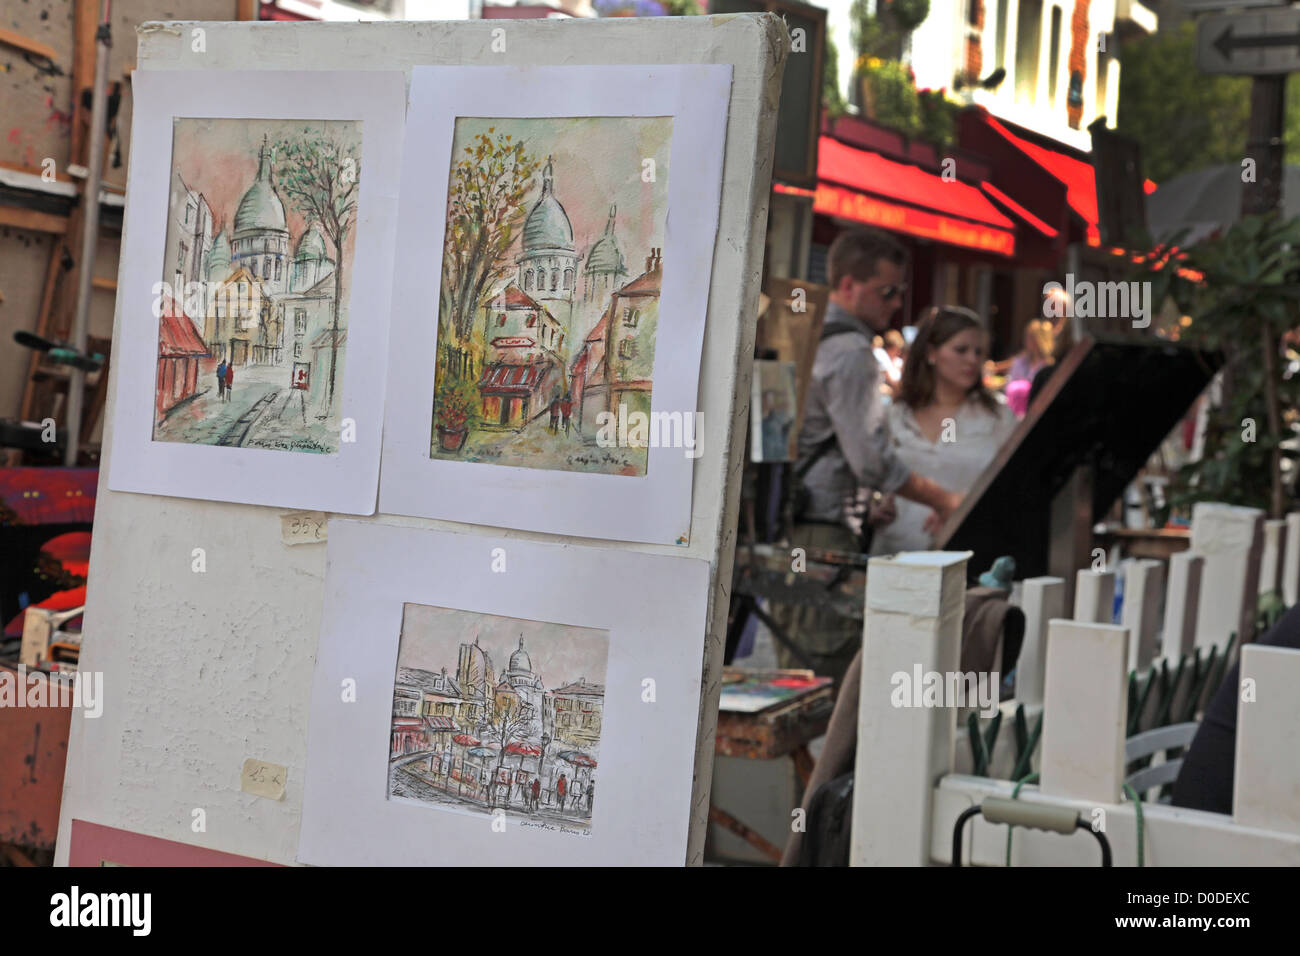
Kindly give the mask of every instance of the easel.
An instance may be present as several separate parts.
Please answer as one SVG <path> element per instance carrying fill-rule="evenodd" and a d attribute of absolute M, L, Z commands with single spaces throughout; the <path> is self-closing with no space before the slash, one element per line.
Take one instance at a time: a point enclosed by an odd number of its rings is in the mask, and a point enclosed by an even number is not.
<path fill-rule="evenodd" d="M 105 673 L 106 707 L 99 721 L 74 720 L 69 742 L 69 766 L 61 816 L 57 863 L 67 863 L 73 820 L 80 819 L 275 862 L 291 863 L 296 859 L 311 669 L 320 628 L 326 549 L 282 546 L 276 509 L 118 493 L 104 489 L 96 517 L 101 536 L 90 560 L 96 585 L 86 617 L 114 630 L 87 634 L 81 666 Z M 790 40 L 781 20 L 770 15 L 632 20 L 409 22 L 345 24 L 205 23 L 206 53 L 192 51 L 189 23 L 147 25 L 140 30 L 140 70 L 392 70 L 419 64 L 502 65 L 711 62 L 733 65 L 722 195 L 700 377 L 700 409 L 709 432 L 703 439 L 704 454 L 695 462 L 690 543 L 675 547 L 601 542 L 608 547 L 702 558 L 710 564 L 710 603 L 694 751 L 694 785 L 683 823 L 688 829 L 687 865 L 702 862 L 741 472 L 737 464 L 745 443 L 755 313 L 777 116 L 767 105 L 776 101 Z M 230 617 L 251 607 L 276 608 L 277 691 L 240 709 L 202 709 L 188 696 L 174 711 L 126 690 L 154 668 L 204 668 L 216 685 L 247 680 L 243 668 L 265 648 L 267 628 L 241 626 Z M 288 767 L 289 786 L 283 802 L 260 801 L 252 814 L 236 782 L 246 740 Z M 185 640 L 152 646 L 147 664 L 119 636 L 129 631 L 174 630 L 174 600 L 182 597 L 197 610 Z M 173 809 L 193 805 L 198 788 L 209 814 L 226 813 L 239 824 L 196 833 Z M 153 730 L 164 725 L 170 733 L 202 735 L 197 760 L 154 744 Z M 483 536 L 485 529 L 444 521 L 376 516 L 371 521 Z M 222 575 L 192 573 L 192 548 L 200 546 Z M 104 801 L 106 789 L 125 788 L 139 794 L 132 808 Z M 150 785 L 136 789 L 136 773 L 148 751 Z M 503 52 L 493 52 L 494 31 L 510 37 Z M 104 442 L 108 458 L 112 455 L 111 426 Z"/>

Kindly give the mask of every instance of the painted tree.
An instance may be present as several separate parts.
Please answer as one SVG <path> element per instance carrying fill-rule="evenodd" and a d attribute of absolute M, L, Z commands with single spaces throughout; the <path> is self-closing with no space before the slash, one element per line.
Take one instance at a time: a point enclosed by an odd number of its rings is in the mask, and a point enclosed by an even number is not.
<path fill-rule="evenodd" d="M 491 786 L 497 787 L 496 780 L 503 765 L 507 749 L 511 743 L 523 739 L 530 722 L 530 717 L 526 715 L 520 702 L 507 698 L 503 705 L 494 709 L 492 718 L 489 722 L 487 738 L 499 746 L 497 765 Z"/>
<path fill-rule="evenodd" d="M 279 190 L 305 218 L 316 223 L 335 249 L 334 294 L 331 306 L 330 366 L 326 402 L 326 411 L 332 408 L 336 378 L 338 343 L 340 332 L 339 320 L 345 269 L 343 250 L 349 234 L 354 226 L 360 174 L 360 161 L 357 145 L 326 133 L 317 128 L 306 127 L 301 135 L 282 139 L 277 147 L 276 168 Z"/>
<path fill-rule="evenodd" d="M 484 305 L 498 282 L 509 275 L 513 268 L 506 257 L 524 217 L 526 192 L 539 164 L 537 158 L 525 153 L 523 142 L 514 140 L 509 133 L 496 133 L 493 126 L 485 133 L 478 134 L 454 163 L 449 190 L 441 293 L 441 314 L 459 342 L 468 344 L 476 313 Z"/>

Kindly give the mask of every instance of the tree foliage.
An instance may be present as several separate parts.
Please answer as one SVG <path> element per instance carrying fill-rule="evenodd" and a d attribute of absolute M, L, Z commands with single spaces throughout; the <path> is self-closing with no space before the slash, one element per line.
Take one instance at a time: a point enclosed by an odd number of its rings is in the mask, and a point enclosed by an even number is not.
<path fill-rule="evenodd" d="M 1196 67 L 1196 23 L 1189 21 L 1178 27 L 1124 45 L 1119 98 L 1118 131 L 1139 141 L 1145 175 L 1159 183 L 1185 172 L 1219 164 L 1239 165 L 1244 156 L 1250 109 L 1250 77 L 1202 74 Z M 1294 161 L 1300 144 L 1300 74 L 1288 79 L 1285 140 L 1288 146 L 1288 161 Z"/>
<path fill-rule="evenodd" d="M 1271 214 L 1244 217 L 1219 237 L 1202 241 L 1184 253 L 1172 254 L 1177 239 L 1147 255 L 1147 265 L 1160 267 L 1144 276 L 1152 283 L 1153 301 L 1161 302 L 1167 291 L 1192 322 L 1181 335 L 1182 340 L 1226 356 L 1221 403 L 1210 410 L 1203 458 L 1179 470 L 1170 498 L 1172 507 L 1185 512 L 1196 501 L 1217 501 L 1263 508 L 1279 519 L 1286 509 L 1283 459 L 1290 456 L 1283 446 L 1300 411 L 1300 375 L 1288 379 L 1283 372 L 1282 344 L 1300 324 L 1300 217 L 1287 221 Z M 1202 274 L 1199 282 L 1171 267 L 1175 264 Z"/>
<path fill-rule="evenodd" d="M 331 329 L 338 330 L 345 265 L 343 251 L 347 237 L 353 226 L 360 178 L 360 161 L 355 144 L 344 143 L 338 138 L 308 127 L 301 136 L 282 139 L 276 148 L 278 187 L 293 205 L 309 220 L 317 223 L 335 249 L 334 294 L 331 306 Z M 332 407 L 336 379 L 338 334 L 331 334 L 331 357 L 326 398 L 327 407 Z"/>
<path fill-rule="evenodd" d="M 524 198 L 539 164 L 536 158 L 526 153 L 522 142 L 513 140 L 510 133 L 495 133 L 494 126 L 463 148 L 463 154 L 455 160 L 451 178 L 441 292 L 442 314 L 460 342 L 469 340 L 475 316 L 498 282 L 509 274 L 512 266 L 505 258 L 524 217 Z"/>

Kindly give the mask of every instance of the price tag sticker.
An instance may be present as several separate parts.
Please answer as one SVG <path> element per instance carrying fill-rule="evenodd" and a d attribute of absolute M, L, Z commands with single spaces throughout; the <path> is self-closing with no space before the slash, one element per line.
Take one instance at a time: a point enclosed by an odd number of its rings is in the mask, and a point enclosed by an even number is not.
<path fill-rule="evenodd" d="M 283 544 L 296 545 L 323 543 L 327 541 L 327 515 L 322 512 L 295 512 L 281 516 Z"/>
<path fill-rule="evenodd" d="M 243 765 L 241 775 L 241 791 L 275 800 L 283 800 L 287 775 L 287 767 L 251 758 L 247 758 Z"/>

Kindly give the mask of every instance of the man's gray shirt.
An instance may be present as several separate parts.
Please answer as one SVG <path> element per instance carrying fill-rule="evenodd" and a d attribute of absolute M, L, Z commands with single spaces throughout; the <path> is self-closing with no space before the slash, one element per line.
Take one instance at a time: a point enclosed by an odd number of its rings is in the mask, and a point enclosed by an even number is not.
<path fill-rule="evenodd" d="M 833 302 L 828 309 L 825 328 L 814 359 L 804 418 L 798 441 L 799 464 L 803 464 L 828 437 L 835 434 L 837 441 L 805 474 L 803 480 L 811 495 L 804 521 L 842 522 L 845 501 L 853 497 L 858 487 L 892 493 L 907 481 L 911 471 L 898 460 L 890 444 L 883 397 L 879 389 L 879 367 L 873 352 L 871 336 L 863 322 Z"/>

